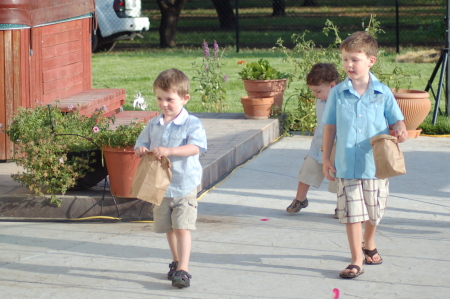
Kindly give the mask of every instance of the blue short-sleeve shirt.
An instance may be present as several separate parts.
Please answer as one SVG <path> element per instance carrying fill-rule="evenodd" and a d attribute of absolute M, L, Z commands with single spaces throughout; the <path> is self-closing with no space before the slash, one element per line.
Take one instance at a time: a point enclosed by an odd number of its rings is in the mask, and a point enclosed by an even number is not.
<path fill-rule="evenodd" d="M 354 179 L 375 179 L 375 167 L 372 149 L 370 142 L 370 138 L 376 135 L 383 134 L 389 134 L 389 130 L 388 126 L 404 119 L 401 111 L 390 89 L 379 81 L 374 75 L 370 73 L 370 79 L 368 88 L 365 93 L 361 96 L 355 91 L 348 77 L 342 82 L 331 89 L 326 104 L 322 120 L 325 124 L 336 125 L 336 152 L 335 165 L 337 178 Z"/>
<path fill-rule="evenodd" d="M 178 117 L 167 125 L 164 124 L 163 115 L 152 118 L 141 133 L 135 144 L 135 149 L 141 146 L 147 147 L 150 151 L 157 147 L 177 147 L 189 144 L 199 146 L 201 154 L 207 150 L 207 142 L 205 130 L 200 120 L 196 117 L 190 114 L 183 108 Z M 203 170 L 199 160 L 199 155 L 185 157 L 175 156 L 168 157 L 171 162 L 172 179 L 164 197 L 178 197 L 186 195 L 200 184 Z"/>

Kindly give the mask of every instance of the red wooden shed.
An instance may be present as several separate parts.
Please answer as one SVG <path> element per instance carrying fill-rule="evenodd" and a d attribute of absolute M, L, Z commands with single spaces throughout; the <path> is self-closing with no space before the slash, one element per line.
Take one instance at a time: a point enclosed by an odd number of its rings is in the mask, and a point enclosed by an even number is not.
<path fill-rule="evenodd" d="M 95 9 L 94 0 L 1 0 L 0 5 L 0 127 L 5 128 L 12 116 L 19 106 L 30 107 L 36 104 L 54 104 L 57 100 L 59 109 L 67 109 L 72 106 L 83 115 L 90 115 L 95 109 L 105 107 L 107 116 L 117 113 L 125 100 L 125 89 L 92 89 L 91 41 L 92 23 L 92 16 Z M 0 129 L 0 160 L 6 160 L 11 158 L 13 145 L 6 134 Z"/>

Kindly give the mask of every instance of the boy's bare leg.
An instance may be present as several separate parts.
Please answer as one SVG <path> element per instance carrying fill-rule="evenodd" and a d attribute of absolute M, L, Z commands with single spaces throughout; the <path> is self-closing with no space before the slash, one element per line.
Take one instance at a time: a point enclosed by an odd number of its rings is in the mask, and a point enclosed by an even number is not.
<path fill-rule="evenodd" d="M 347 223 L 346 226 L 347 235 L 352 258 L 351 263 L 353 265 L 357 265 L 362 269 L 363 260 L 362 247 L 361 248 L 362 240 L 362 226 L 360 222 L 356 223 Z M 357 273 L 357 269 L 348 270 L 350 269 L 346 269 L 341 272 L 345 273 L 350 272 Z"/>
<path fill-rule="evenodd" d="M 310 187 L 310 185 L 305 184 L 301 182 L 299 182 L 298 185 L 296 197 L 295 199 L 299 201 L 304 201 L 307 197 L 307 193 Z"/>
<path fill-rule="evenodd" d="M 363 224 L 365 225 L 364 238 L 365 249 L 372 250 L 376 248 L 375 240 L 374 240 L 377 227 L 377 226 L 370 223 L 370 221 L 367 221 Z M 381 258 L 379 254 L 377 254 L 372 257 L 366 256 L 368 262 L 377 262 L 381 260 Z"/>
<path fill-rule="evenodd" d="M 307 197 L 307 193 L 309 189 L 310 186 L 299 181 L 298 185 L 296 197 L 292 202 L 285 210 L 289 213 L 298 213 L 302 208 L 306 208 L 308 205 Z"/>
<path fill-rule="evenodd" d="M 179 261 L 178 253 L 177 248 L 177 239 L 174 231 L 172 229 L 172 231 L 166 234 L 166 235 L 171 253 L 173 257 L 173 261 Z"/>
<path fill-rule="evenodd" d="M 176 237 L 177 247 L 176 252 L 177 250 L 178 260 L 178 266 L 177 270 L 183 270 L 187 272 L 188 272 L 188 266 L 190 257 L 191 247 L 191 234 L 190 230 L 182 229 L 178 229 L 174 230 Z"/>

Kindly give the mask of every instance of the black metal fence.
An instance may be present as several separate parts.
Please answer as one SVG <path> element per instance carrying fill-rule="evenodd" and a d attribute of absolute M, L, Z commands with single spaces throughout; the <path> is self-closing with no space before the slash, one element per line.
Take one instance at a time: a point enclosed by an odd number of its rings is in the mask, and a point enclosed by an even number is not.
<path fill-rule="evenodd" d="M 375 15 L 385 33 L 378 36 L 379 44 L 386 47 L 403 47 L 416 46 L 439 47 L 445 44 L 445 17 L 447 0 L 342 0 L 338 1 L 334 0 L 188 0 L 181 12 L 177 27 L 177 46 L 183 46 L 200 45 L 203 38 L 210 40 L 216 39 L 223 45 L 231 45 L 239 47 L 268 48 L 273 46 L 278 38 L 282 38 L 288 44 L 293 33 L 301 33 L 308 29 L 311 38 L 319 44 L 328 42 L 322 32 L 325 22 L 330 19 L 338 28 L 342 37 L 367 26 L 371 15 Z M 160 12 L 155 0 L 143 0 L 142 5 L 145 13 L 149 14 L 151 22 L 150 37 L 143 42 L 156 47 L 159 39 Z"/>

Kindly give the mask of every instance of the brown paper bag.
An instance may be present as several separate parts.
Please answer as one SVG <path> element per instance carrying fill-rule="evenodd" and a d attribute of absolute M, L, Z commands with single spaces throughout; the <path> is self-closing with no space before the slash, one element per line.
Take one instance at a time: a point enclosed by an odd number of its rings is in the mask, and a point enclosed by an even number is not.
<path fill-rule="evenodd" d="M 153 153 L 150 152 L 142 157 L 139 164 L 132 184 L 131 195 L 139 199 L 158 205 L 162 202 L 167 189 L 169 187 L 172 176 L 170 169 L 170 160 L 164 157 L 160 160 L 157 159 Z"/>
<path fill-rule="evenodd" d="M 404 157 L 398 145 L 397 138 L 393 136 L 385 134 L 380 134 L 382 135 L 377 135 L 371 138 L 370 142 L 372 146 L 376 169 L 376 173 L 375 176 L 380 179 L 383 179 L 403 174 L 407 173 L 406 172 Z"/>

